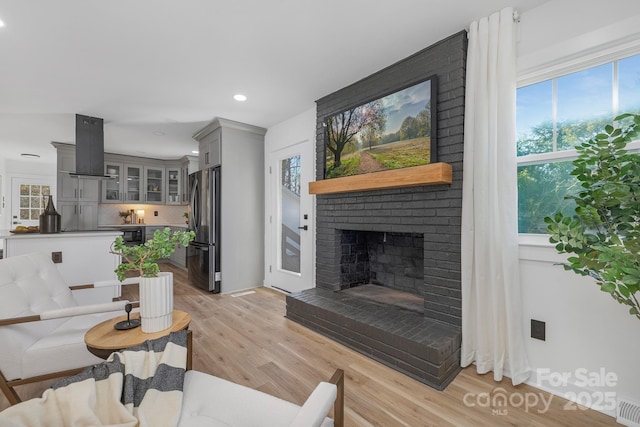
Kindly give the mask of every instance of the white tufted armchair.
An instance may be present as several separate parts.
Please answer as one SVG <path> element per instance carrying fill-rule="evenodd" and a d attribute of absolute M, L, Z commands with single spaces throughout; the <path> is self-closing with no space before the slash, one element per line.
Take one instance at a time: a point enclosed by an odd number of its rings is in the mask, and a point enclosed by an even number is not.
<path fill-rule="evenodd" d="M 101 321 L 114 317 L 114 311 L 124 311 L 125 301 L 87 306 L 79 306 L 70 289 L 65 283 L 53 262 L 42 252 L 0 259 L 0 388 L 11 404 L 19 403 L 20 399 L 13 387 L 24 384 L 75 374 L 85 367 L 103 361 L 88 351 L 84 342 L 84 335 L 87 330 Z M 121 285 L 117 280 L 99 282 L 96 286 Z"/>

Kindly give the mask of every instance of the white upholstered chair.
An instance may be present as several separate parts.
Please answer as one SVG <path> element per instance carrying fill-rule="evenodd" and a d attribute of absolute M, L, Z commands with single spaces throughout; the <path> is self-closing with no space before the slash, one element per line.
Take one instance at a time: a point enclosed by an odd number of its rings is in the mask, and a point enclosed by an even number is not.
<path fill-rule="evenodd" d="M 88 351 L 84 342 L 84 333 L 97 323 L 115 316 L 114 311 L 124 311 L 125 301 L 87 306 L 79 306 L 55 265 L 48 256 L 41 252 L 0 259 L 0 388 L 12 405 L 21 401 L 13 387 L 42 380 L 66 376 L 79 372 L 83 368 L 103 361 Z M 101 282 L 95 286 L 120 285 L 117 280 Z"/>
<path fill-rule="evenodd" d="M 197 371 L 188 371 L 185 376 L 183 400 L 183 405 L 178 427 L 215 427 L 228 426 L 241 427 L 262 426 L 285 427 L 344 427 L 344 372 L 338 369 L 328 382 L 320 382 L 302 406 L 280 399 L 268 394 Z M 333 406 L 333 418 L 327 416 Z"/>

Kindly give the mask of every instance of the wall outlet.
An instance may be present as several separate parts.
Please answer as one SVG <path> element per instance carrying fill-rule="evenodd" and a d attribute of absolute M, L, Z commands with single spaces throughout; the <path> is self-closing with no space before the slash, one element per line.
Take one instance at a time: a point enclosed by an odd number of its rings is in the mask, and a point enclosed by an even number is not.
<path fill-rule="evenodd" d="M 158 215 L 158 211 L 154 211 L 154 216 L 157 217 Z"/>
<path fill-rule="evenodd" d="M 59 252 L 52 252 L 52 259 L 53 263 L 62 263 L 62 253 L 61 251 Z"/>
<path fill-rule="evenodd" d="M 544 341 L 546 340 L 546 323 L 542 321 L 531 319 L 531 337 L 537 339 Z"/>

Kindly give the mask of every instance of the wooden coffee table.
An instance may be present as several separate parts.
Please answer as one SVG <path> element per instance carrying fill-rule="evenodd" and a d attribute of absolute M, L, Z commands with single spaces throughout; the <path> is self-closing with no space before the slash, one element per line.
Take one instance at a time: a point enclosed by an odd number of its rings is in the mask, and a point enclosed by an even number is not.
<path fill-rule="evenodd" d="M 159 338 L 167 335 L 172 332 L 188 329 L 191 318 L 189 314 L 180 310 L 173 310 L 172 316 L 173 322 L 170 328 L 165 330 L 153 333 L 143 333 L 140 327 L 127 330 L 115 330 L 114 324 L 127 319 L 127 315 L 122 315 L 102 322 L 88 330 L 85 334 L 84 340 L 88 350 L 98 357 L 105 359 L 113 352 L 136 346 L 141 344 L 147 340 Z M 192 366 L 192 334 L 189 329 L 187 332 L 187 370 L 190 370 Z M 139 318 L 139 313 L 131 313 L 131 319 L 135 319 Z"/>

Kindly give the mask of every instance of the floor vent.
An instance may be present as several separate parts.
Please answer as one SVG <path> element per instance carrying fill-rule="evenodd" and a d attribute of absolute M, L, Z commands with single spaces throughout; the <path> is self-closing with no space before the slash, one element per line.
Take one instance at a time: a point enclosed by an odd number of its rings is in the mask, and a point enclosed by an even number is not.
<path fill-rule="evenodd" d="M 630 427 L 640 427 L 640 403 L 630 401 L 622 398 L 618 398 L 618 402 L 616 410 L 616 421 L 620 424 Z"/>
<path fill-rule="evenodd" d="M 256 292 L 254 291 L 244 291 L 246 292 L 242 292 L 231 294 L 231 297 L 240 297 L 248 295 L 253 294 Z"/>

